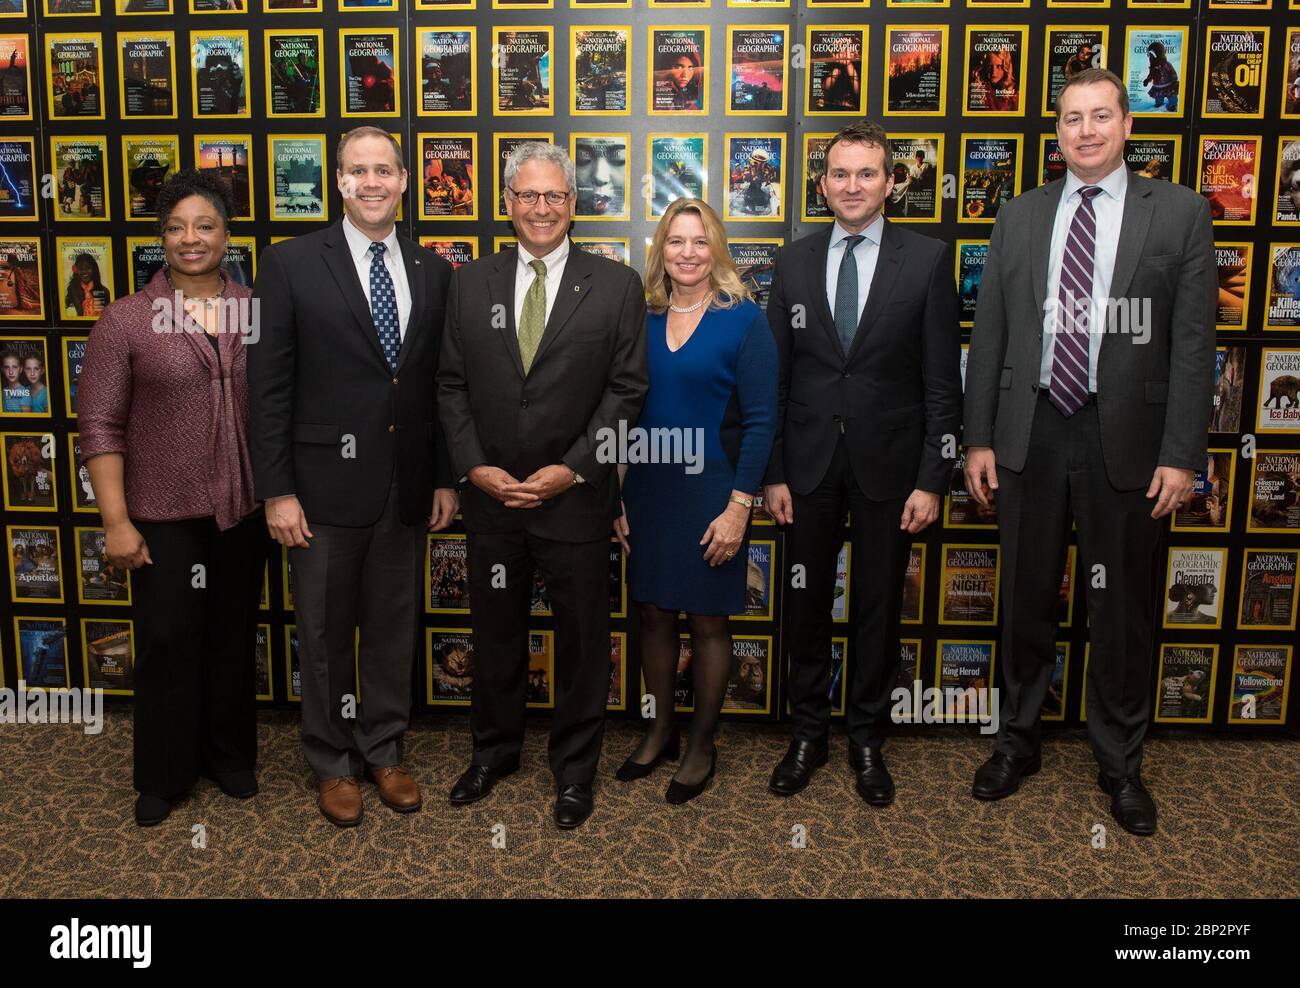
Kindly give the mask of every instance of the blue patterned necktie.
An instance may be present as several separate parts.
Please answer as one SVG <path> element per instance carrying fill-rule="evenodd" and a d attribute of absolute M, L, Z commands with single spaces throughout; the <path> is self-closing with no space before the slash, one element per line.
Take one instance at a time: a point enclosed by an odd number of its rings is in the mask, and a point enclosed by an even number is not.
<path fill-rule="evenodd" d="M 386 246 L 383 242 L 372 242 L 369 249 L 372 255 L 370 267 L 370 305 L 373 322 L 390 370 L 395 372 L 400 347 L 399 316 L 393 282 L 384 262 Z"/>
<path fill-rule="evenodd" d="M 1055 325 L 1054 347 L 1049 397 L 1064 417 L 1070 417 L 1088 401 L 1090 352 L 1089 339 L 1095 252 L 1096 220 L 1092 199 L 1103 190 L 1095 185 L 1080 188 L 1081 203 L 1076 210 L 1068 232 L 1062 260 Z"/>
<path fill-rule="evenodd" d="M 834 315 L 836 331 L 846 357 L 852 346 L 859 320 L 858 299 L 858 267 L 852 251 L 866 238 L 862 235 L 851 235 L 844 238 L 844 252 L 841 260 L 836 287 Z"/>

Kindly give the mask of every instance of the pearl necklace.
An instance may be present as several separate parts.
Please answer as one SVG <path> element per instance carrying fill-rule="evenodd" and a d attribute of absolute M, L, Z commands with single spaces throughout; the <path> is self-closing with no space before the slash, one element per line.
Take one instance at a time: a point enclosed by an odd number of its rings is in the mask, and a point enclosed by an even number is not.
<path fill-rule="evenodd" d="M 671 293 L 669 299 L 669 308 L 674 312 L 680 314 L 688 314 L 697 310 L 711 300 L 712 292 L 708 292 L 700 301 L 688 307 L 679 307 L 672 304 L 672 298 Z"/>

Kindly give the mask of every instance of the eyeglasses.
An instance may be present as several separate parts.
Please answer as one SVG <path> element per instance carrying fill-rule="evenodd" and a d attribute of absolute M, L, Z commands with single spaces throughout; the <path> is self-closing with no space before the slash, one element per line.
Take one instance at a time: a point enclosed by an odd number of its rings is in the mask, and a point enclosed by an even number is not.
<path fill-rule="evenodd" d="M 539 198 L 544 195 L 547 203 L 552 206 L 563 206 L 568 200 L 571 194 L 567 191 L 551 191 L 540 193 L 534 190 L 528 190 L 520 192 L 508 186 L 506 187 L 516 199 L 529 206 L 536 204 Z"/>

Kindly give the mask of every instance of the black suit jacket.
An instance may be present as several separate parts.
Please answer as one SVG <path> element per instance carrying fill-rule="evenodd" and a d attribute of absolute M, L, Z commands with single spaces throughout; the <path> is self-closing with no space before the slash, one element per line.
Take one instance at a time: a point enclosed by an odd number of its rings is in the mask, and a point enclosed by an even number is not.
<path fill-rule="evenodd" d="M 1117 323 L 1103 336 L 1096 367 L 1098 415 L 1103 455 L 1109 482 L 1121 491 L 1147 487 L 1158 465 L 1204 470 L 1213 385 L 1217 284 L 1212 222 L 1208 199 L 1181 185 L 1129 174 L 1110 292 L 1112 299 L 1137 301 L 1130 310 L 1116 309 Z M 1059 179 L 1025 193 L 1001 207 L 991 237 L 978 299 L 967 370 L 965 409 L 967 445 L 993 447 L 998 466 L 1018 472 L 1024 469 L 1038 395 L 1043 345 L 1043 327 L 1053 226 L 1066 180 Z M 1124 311 L 1134 312 L 1132 319 L 1119 320 Z"/>
<path fill-rule="evenodd" d="M 826 265 L 832 229 L 801 239 L 779 251 L 767 311 L 780 359 L 778 430 L 764 483 L 786 483 L 795 493 L 809 494 L 824 479 L 841 432 L 845 437 L 855 478 L 862 491 L 873 501 L 904 497 L 919 489 L 943 495 L 949 488 L 953 454 L 961 424 L 960 336 L 959 309 L 949 248 L 943 243 L 885 220 L 875 269 L 862 316 L 849 353 L 843 353 L 826 293 Z"/>
<path fill-rule="evenodd" d="M 261 338 L 249 348 L 250 442 L 256 496 L 260 499 L 292 493 L 299 497 L 308 523 L 356 527 L 371 525 L 380 517 L 396 470 L 402 522 L 411 525 L 429 517 L 434 487 L 453 487 L 438 417 L 434 383 L 452 265 L 429 250 L 397 234 L 413 303 L 395 374 L 389 371 L 340 222 L 271 247 L 263 253 L 253 291 L 259 306 Z"/>
<path fill-rule="evenodd" d="M 528 375 L 523 372 L 514 315 L 514 291 L 518 251 L 512 248 L 458 268 L 453 276 L 438 375 L 438 400 L 455 476 L 463 477 L 478 464 L 500 467 L 521 481 L 543 466 L 564 462 L 585 480 L 536 508 L 511 509 L 468 482 L 463 488 L 463 517 L 468 530 L 490 532 L 526 531 L 556 541 L 588 541 L 609 536 L 618 505 L 618 476 L 613 463 L 597 457 L 602 429 L 636 424 L 648 389 L 644 289 L 639 276 L 628 266 L 590 254 L 571 244 L 553 307 Z"/>

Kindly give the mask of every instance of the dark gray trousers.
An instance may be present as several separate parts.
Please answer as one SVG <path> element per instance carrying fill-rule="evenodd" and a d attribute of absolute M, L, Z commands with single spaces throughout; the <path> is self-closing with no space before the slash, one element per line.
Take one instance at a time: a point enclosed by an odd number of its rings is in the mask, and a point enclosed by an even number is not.
<path fill-rule="evenodd" d="M 1016 473 L 999 466 L 996 498 L 1002 555 L 1002 630 L 999 660 L 1004 674 L 997 750 L 1022 757 L 1039 751 L 1041 708 L 1054 666 L 1058 598 L 1073 520 L 1078 530 L 1078 580 L 1085 588 L 1091 646 L 1085 687 L 1088 735 L 1098 762 L 1107 776 L 1137 776 L 1150 710 L 1153 632 L 1159 575 L 1158 554 L 1166 522 L 1149 517 L 1155 501 L 1145 497 L 1145 488 L 1122 492 L 1110 486 L 1104 465 L 1096 404 L 1090 403 L 1065 419 L 1042 391 L 1036 407 L 1025 468 Z M 1076 668 L 1083 656 L 1071 656 Z"/>
<path fill-rule="evenodd" d="M 365 764 L 378 767 L 400 764 L 402 736 L 409 723 L 413 667 L 418 639 L 421 580 L 425 525 L 404 526 L 398 518 L 399 496 L 394 483 L 380 519 L 371 527 L 349 528 L 307 522 L 314 536 L 308 549 L 289 549 L 294 576 L 294 600 L 299 642 L 302 700 L 302 735 L 307 761 L 319 779 L 360 774 Z M 344 718 L 344 697 L 355 692 L 360 675 L 355 720 Z"/>

